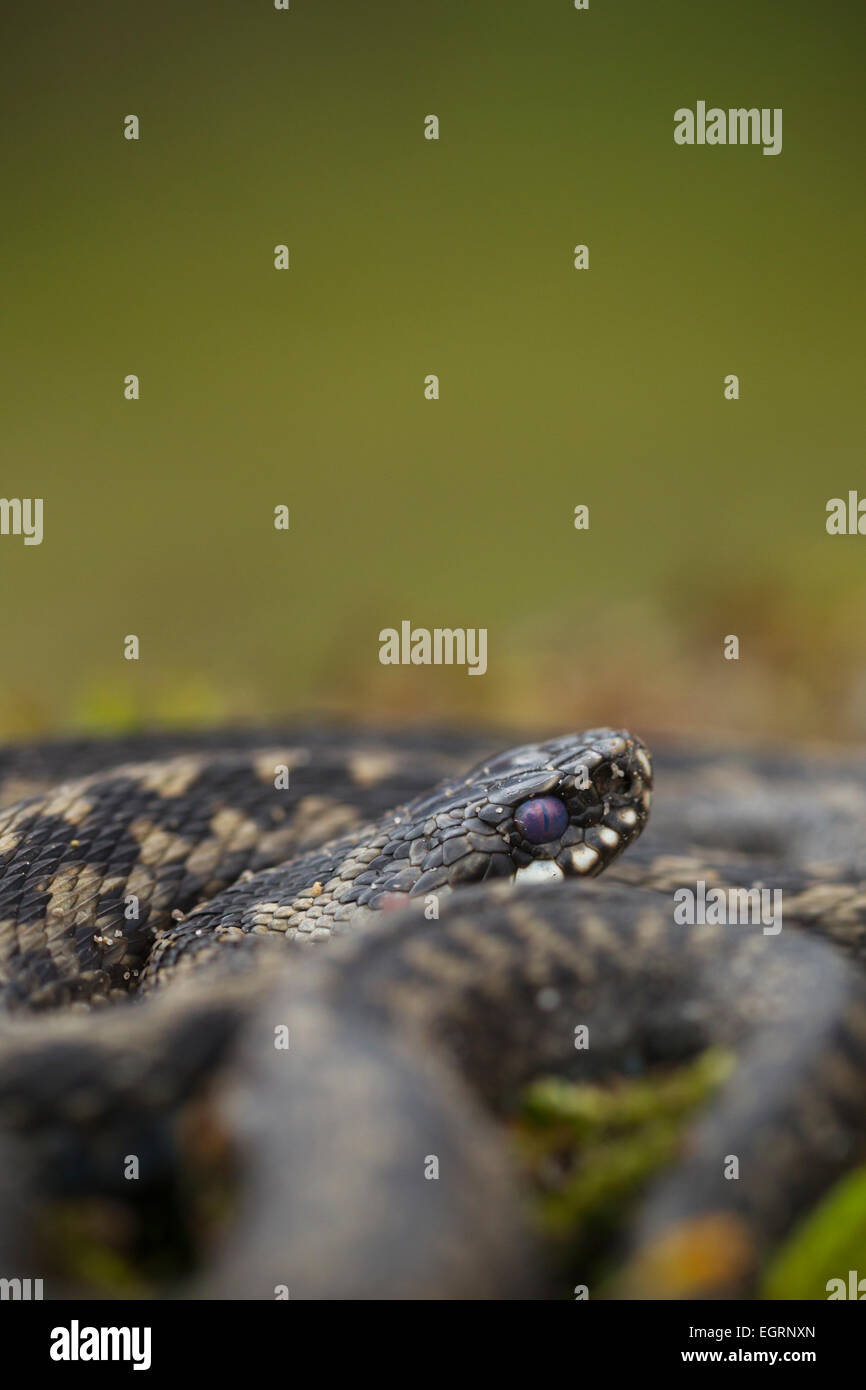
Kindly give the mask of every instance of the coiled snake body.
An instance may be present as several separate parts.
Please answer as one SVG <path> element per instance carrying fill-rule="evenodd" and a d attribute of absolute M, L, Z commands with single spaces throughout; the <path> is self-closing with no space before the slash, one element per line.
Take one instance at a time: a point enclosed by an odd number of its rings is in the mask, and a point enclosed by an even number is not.
<path fill-rule="evenodd" d="M 20 747 L 0 756 L 0 1251 L 6 1277 L 33 1263 L 54 1268 L 47 1295 L 105 1295 L 86 1260 L 58 1256 L 58 1231 L 133 1219 L 151 1293 L 211 1298 L 504 1297 L 546 1293 L 545 1265 L 528 1231 L 500 1126 L 523 1085 L 541 1074 L 593 1081 L 685 1060 L 713 1043 L 736 1053 L 735 1072 L 693 1128 L 678 1163 L 650 1189 L 632 1225 L 618 1292 L 624 1296 L 722 1296 L 750 1291 L 763 1260 L 802 1213 L 863 1156 L 866 1133 L 866 993 L 858 964 L 866 931 L 862 838 L 866 774 L 859 764 L 673 752 L 662 757 L 664 793 L 645 837 L 652 779 L 648 750 L 629 734 L 602 729 L 480 757 L 479 740 L 449 734 L 384 736 L 330 729 Z M 697 881 L 783 888 L 786 929 L 771 938 L 753 927 L 675 926 L 671 891 Z M 724 1175 L 731 1154 L 740 1164 L 736 1182 Z M 119 1275 L 112 1293 L 138 1292 Z M 576 1029 L 588 1030 L 589 1047 L 575 1047 Z"/>

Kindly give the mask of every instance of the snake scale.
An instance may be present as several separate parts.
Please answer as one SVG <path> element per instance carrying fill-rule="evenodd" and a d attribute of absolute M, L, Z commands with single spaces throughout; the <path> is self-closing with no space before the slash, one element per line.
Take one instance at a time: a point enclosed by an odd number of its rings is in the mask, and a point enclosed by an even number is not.
<path fill-rule="evenodd" d="M 110 1247 L 120 1229 L 147 1279 L 147 1296 L 211 1298 L 496 1298 L 549 1296 L 555 1289 L 545 1255 L 529 1223 L 502 1127 L 523 1087 L 539 1075 L 599 1082 L 673 1066 L 719 1044 L 737 1059 L 731 1076 L 692 1124 L 674 1165 L 648 1185 L 628 1225 L 614 1297 L 725 1297 L 752 1293 L 761 1264 L 802 1215 L 866 1154 L 866 849 L 866 767 L 861 758 L 659 748 L 653 758 L 633 735 L 604 728 L 493 753 L 497 739 L 440 730 L 391 733 L 313 727 L 23 744 L 0 750 L 0 1275 L 45 1274 L 47 1297 L 137 1296 L 128 1268 L 66 1258 L 69 1242 Z M 671 893 L 694 882 L 782 888 L 785 929 L 774 937 L 748 926 L 675 926 Z M 739 1158 L 739 1180 L 723 1176 L 729 1155 Z M 589 1047 L 575 1047 L 576 1028 L 588 1029 Z"/>

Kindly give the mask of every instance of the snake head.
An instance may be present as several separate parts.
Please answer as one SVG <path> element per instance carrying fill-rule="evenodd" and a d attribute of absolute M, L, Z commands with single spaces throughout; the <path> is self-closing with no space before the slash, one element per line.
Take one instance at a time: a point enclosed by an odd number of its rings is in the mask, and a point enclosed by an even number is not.
<path fill-rule="evenodd" d="M 477 816 L 493 825 L 498 836 L 509 845 L 516 880 L 542 882 L 567 876 L 591 877 L 599 874 L 640 834 L 648 818 L 652 784 L 652 766 L 646 745 L 627 732 L 600 728 L 512 751 L 505 759 L 510 765 L 508 775 L 492 782 Z M 498 771 L 499 760 L 495 760 L 491 770 Z"/>
<path fill-rule="evenodd" d="M 367 900 L 372 907 L 397 905 L 393 889 L 415 896 L 489 879 L 544 881 L 571 876 L 590 877 L 598 874 L 639 835 L 648 818 L 653 773 L 648 751 L 641 741 L 629 733 L 604 728 L 515 748 L 477 766 L 460 782 L 438 787 L 435 793 L 404 808 L 400 818 L 398 863 L 406 855 L 396 878 L 385 872 L 387 901 L 374 891 Z"/>

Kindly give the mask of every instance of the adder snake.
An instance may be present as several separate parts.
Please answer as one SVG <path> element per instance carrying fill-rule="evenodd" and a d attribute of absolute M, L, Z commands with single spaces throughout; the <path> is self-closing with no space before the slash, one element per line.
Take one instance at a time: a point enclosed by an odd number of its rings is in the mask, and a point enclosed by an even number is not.
<path fill-rule="evenodd" d="M 25 745 L 0 753 L 0 1248 L 5 1275 L 48 1266 L 47 1295 L 105 1296 L 91 1263 L 58 1255 L 58 1231 L 127 1226 L 151 1295 L 214 1298 L 500 1297 L 545 1295 L 552 1287 L 504 1146 L 501 1125 L 525 1083 L 542 1074 L 597 1081 L 680 1062 L 717 1043 L 736 1053 L 735 1072 L 693 1127 L 676 1164 L 649 1189 L 630 1224 L 620 1296 L 722 1296 L 752 1291 L 762 1260 L 837 1179 L 862 1159 L 866 1142 L 866 992 L 858 963 L 866 936 L 862 826 L 866 815 L 866 768 L 852 761 L 665 750 L 656 762 L 659 795 L 645 836 L 652 777 L 647 749 L 631 735 L 601 729 L 490 755 L 492 741 L 446 733 L 381 735 L 334 728 Z M 786 928 L 773 939 L 750 927 L 676 927 L 670 906 L 673 888 L 697 881 L 783 888 Z M 140 1292 L 124 1272 L 110 1292 Z M 725 1158 L 734 1154 L 740 1178 L 725 1178 Z M 589 1047 L 575 1047 L 576 1028 L 588 1029 Z"/>

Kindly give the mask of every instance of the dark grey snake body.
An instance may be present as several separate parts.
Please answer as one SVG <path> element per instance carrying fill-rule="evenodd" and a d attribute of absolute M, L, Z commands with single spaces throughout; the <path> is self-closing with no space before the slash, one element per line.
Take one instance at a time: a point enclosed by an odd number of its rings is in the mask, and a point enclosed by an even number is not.
<path fill-rule="evenodd" d="M 8 750 L 0 768 L 8 808 L 0 814 L 0 1142 L 5 1159 L 0 1199 L 1 1276 L 50 1263 L 55 1227 L 72 1212 L 136 1210 L 153 1285 L 171 1297 L 500 1297 L 542 1294 L 548 1287 L 502 1142 L 501 1123 L 525 1083 L 543 1073 L 594 1081 L 686 1059 L 713 1043 L 732 1047 L 739 1063 L 671 1172 L 651 1190 L 634 1223 L 620 1293 L 648 1297 L 748 1292 L 764 1257 L 830 1185 L 863 1157 L 866 1140 L 866 996 L 859 966 L 866 926 L 863 853 L 866 771 L 850 764 L 669 753 L 662 761 L 664 794 L 644 837 L 651 779 L 646 750 L 630 736 L 601 731 L 518 749 L 461 772 L 481 750 L 472 739 L 310 730 L 113 744 L 70 744 Z M 696 880 L 784 887 L 786 929 L 775 938 L 751 929 L 674 926 L 671 888 Z M 550 841 L 527 840 L 521 808 L 547 797 L 566 806 L 567 826 Z M 48 1294 L 104 1294 L 105 1287 L 58 1261 Z M 165 1226 L 189 1259 L 160 1272 Z M 692 1245 L 714 1253 L 691 1283 L 681 1278 Z M 346 939 L 298 953 L 296 945 L 334 934 Z M 739 1158 L 739 1180 L 723 1176 L 728 1155 Z M 589 1028 L 590 1048 L 575 1048 L 577 1027 Z M 222 1201 L 219 1221 L 202 1213 Z"/>

